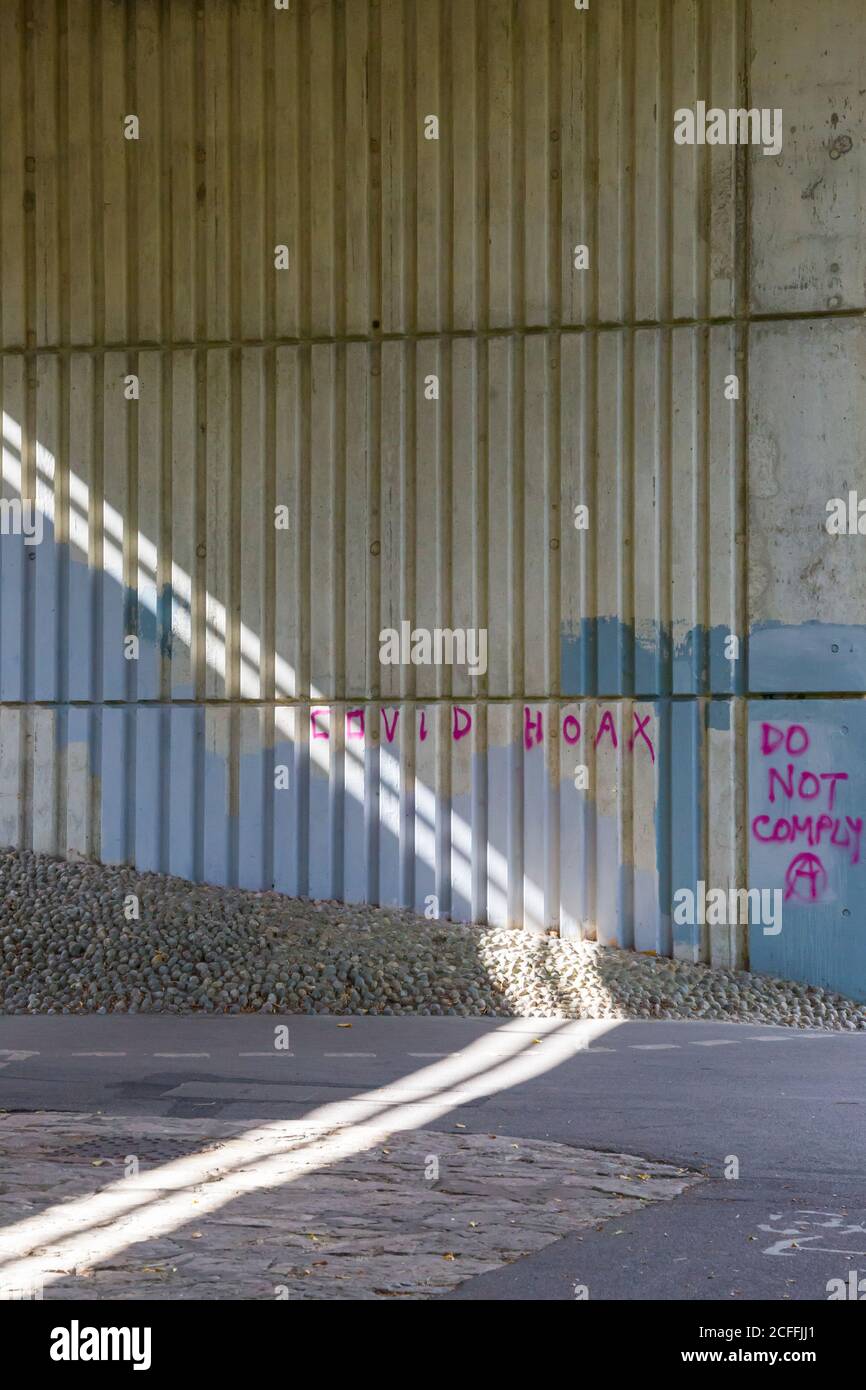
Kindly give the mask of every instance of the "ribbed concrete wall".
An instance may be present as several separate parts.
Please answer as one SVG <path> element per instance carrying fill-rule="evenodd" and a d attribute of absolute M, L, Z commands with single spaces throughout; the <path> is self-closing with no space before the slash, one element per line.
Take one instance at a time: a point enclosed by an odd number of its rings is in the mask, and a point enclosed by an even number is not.
<path fill-rule="evenodd" d="M 0 6 L 0 320 L 4 497 L 34 499 L 45 522 L 41 544 L 0 537 L 0 841 L 287 892 L 427 905 L 458 917 L 523 923 L 726 964 L 749 959 L 748 927 L 675 924 L 671 897 L 679 886 L 782 886 L 796 846 L 761 838 L 767 774 L 759 727 L 770 718 L 808 725 L 831 771 L 864 673 L 866 572 L 856 538 L 826 535 L 824 501 L 855 486 L 863 455 L 864 168 L 854 120 L 865 81 L 866 13 L 858 0 L 750 0 L 526 0 L 294 0 L 286 12 L 266 0 L 21 1 Z M 779 937 L 751 929 L 753 964 L 866 994 L 866 914 L 851 850 L 827 841 L 820 896 L 792 896 Z M 674 111 L 697 104 L 783 108 L 783 151 L 674 144 Z M 488 669 L 381 665 L 379 631 L 412 626 L 487 629 Z M 857 816 L 855 763 L 837 805 Z M 767 695 L 824 695 L 771 710 Z M 138 140 L 123 138 L 128 115 L 139 117 Z"/>

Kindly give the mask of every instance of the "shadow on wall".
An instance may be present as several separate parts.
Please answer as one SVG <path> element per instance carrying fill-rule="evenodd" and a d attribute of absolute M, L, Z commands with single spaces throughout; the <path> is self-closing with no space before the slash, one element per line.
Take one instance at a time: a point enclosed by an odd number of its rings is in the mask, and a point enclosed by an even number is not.
<path fill-rule="evenodd" d="M 564 935 L 723 965 L 745 965 L 748 928 L 672 923 L 673 886 L 734 882 L 736 850 L 714 834 L 704 841 L 704 770 L 715 756 L 730 759 L 730 704 L 723 700 L 548 701 L 530 706 L 481 699 L 454 706 L 438 701 L 328 701 L 314 689 L 302 699 L 290 664 L 210 591 L 202 596 L 203 632 L 196 631 L 192 576 L 173 563 L 168 587 L 155 543 L 140 531 L 132 538 L 121 512 L 37 442 L 30 448 L 41 537 L 4 534 L 0 551 L 0 843 L 171 873 L 187 879 L 316 898 L 408 907 L 433 916 L 542 930 L 557 925 Z M 752 930 L 755 967 L 866 998 L 866 958 L 858 914 L 841 902 L 849 888 L 840 879 L 826 901 L 796 912 L 772 942 Z M 21 462 L 29 453 L 18 421 L 3 415 L 3 483 L 7 503 L 29 495 Z M 756 853 L 752 887 L 780 887 L 777 857 Z M 193 699 L 193 646 L 207 662 L 208 699 Z M 55 540 L 55 514 L 61 514 L 68 541 Z M 578 765 L 588 768 L 588 788 L 575 784 Z M 125 655 L 132 636 L 139 642 L 135 661 Z M 275 700 L 261 697 L 272 672 Z M 826 766 L 842 765 L 834 748 Z"/>
<path fill-rule="evenodd" d="M 547 929 L 670 954 L 672 948 L 666 847 L 670 790 L 658 770 L 679 710 L 625 700 L 603 711 L 595 702 L 551 702 L 533 708 L 480 701 L 455 706 L 417 701 L 349 703 L 297 697 L 293 668 L 209 591 L 204 598 L 204 632 L 194 634 L 192 576 L 172 563 L 170 585 L 161 584 L 158 548 L 147 534 L 131 535 L 121 510 L 92 490 L 39 440 L 32 447 L 41 544 L 19 534 L 4 535 L 0 547 L 0 698 L 24 705 L 0 712 L 0 837 L 5 843 L 173 873 L 189 879 L 313 897 L 409 906 L 462 920 Z M 3 413 L 3 496 L 18 500 L 29 491 L 21 465 L 28 449 L 19 421 Z M 197 641 L 205 656 L 212 702 L 193 699 L 192 648 Z M 617 805 L 622 780 L 632 784 L 635 825 L 625 828 Z M 608 797 L 575 787 L 574 764 L 583 757 L 590 766 L 590 786 L 608 786 Z M 273 671 L 276 702 L 261 699 L 265 669 Z M 235 662 L 240 701 L 226 701 L 231 662 Z M 679 846 L 684 870 L 698 843 L 687 833 Z M 580 730 L 585 754 L 557 732 Z M 127 659 L 129 636 L 139 639 L 136 660 Z M 57 513 L 69 541 L 54 539 Z"/>

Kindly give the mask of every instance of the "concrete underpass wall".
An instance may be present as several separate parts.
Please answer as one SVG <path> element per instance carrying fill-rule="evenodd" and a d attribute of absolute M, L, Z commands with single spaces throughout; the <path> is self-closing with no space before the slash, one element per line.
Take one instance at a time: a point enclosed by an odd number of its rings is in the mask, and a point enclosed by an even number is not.
<path fill-rule="evenodd" d="M 4 499 L 34 503 L 42 536 L 0 535 L 0 842 L 300 895 L 407 904 L 463 919 L 548 928 L 644 950 L 772 971 L 866 996 L 866 915 L 860 858 L 866 646 L 864 537 L 828 535 L 826 501 L 864 490 L 864 173 L 858 121 L 866 82 L 866 10 L 859 1 L 595 0 L 408 0 L 275 4 L 270 0 L 11 1 L 0 7 L 0 328 Z M 674 111 L 696 105 L 782 109 L 783 149 L 674 143 Z M 381 664 L 379 632 L 400 626 L 487 630 L 487 668 Z M 698 887 L 782 889 L 783 928 L 674 919 L 675 892 Z"/>

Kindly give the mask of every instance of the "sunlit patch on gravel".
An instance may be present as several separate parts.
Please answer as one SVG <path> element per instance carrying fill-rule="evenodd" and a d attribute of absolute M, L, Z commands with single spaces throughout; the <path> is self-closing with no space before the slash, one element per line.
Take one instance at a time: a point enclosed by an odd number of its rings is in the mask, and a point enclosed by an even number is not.
<path fill-rule="evenodd" d="M 278 894 L 193 884 L 175 877 L 92 863 L 72 863 L 18 850 L 0 852 L 0 1011 L 7 1013 L 294 1013 L 575 1018 L 580 1019 L 705 1019 L 853 1030 L 866 1029 L 866 1007 L 816 987 L 524 932 L 431 921 L 406 910 L 295 899 Z"/>

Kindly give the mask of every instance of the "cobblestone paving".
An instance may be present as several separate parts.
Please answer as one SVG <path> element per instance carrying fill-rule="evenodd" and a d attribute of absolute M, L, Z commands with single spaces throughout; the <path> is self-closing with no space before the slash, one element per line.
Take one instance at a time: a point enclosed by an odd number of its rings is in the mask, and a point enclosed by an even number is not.
<path fill-rule="evenodd" d="M 194 1119 L 123 1118 L 61 1113 L 11 1113 L 0 1117 L 0 1297 L 30 1296 L 41 1280 L 44 1299 L 325 1299 L 427 1298 L 446 1292 L 462 1281 L 530 1253 L 575 1230 L 630 1215 L 647 1202 L 670 1200 L 701 1178 L 694 1172 L 621 1154 L 605 1154 L 555 1143 L 498 1136 L 417 1130 L 397 1134 L 358 1125 L 326 1129 L 301 1121 L 258 1126 Z"/>

